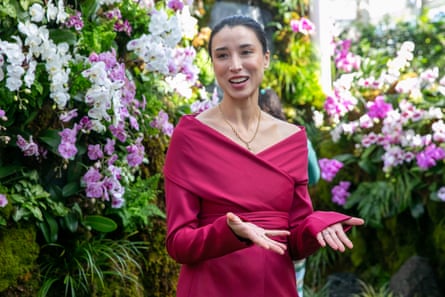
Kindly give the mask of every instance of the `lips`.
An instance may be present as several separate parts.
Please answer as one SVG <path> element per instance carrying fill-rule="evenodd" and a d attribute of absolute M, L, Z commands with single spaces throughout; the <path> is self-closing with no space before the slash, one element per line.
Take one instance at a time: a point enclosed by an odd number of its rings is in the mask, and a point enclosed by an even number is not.
<path fill-rule="evenodd" d="M 233 84 L 241 84 L 245 82 L 250 78 L 247 77 L 238 77 L 230 79 L 229 78 L 229 82 Z"/>

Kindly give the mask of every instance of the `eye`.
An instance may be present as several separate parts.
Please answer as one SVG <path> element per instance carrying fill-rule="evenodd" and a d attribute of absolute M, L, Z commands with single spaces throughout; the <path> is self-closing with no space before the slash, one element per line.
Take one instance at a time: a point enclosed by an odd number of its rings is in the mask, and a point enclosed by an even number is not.
<path fill-rule="evenodd" d="M 253 53 L 253 51 L 251 50 L 244 50 L 240 53 L 243 55 L 249 55 Z"/>
<path fill-rule="evenodd" d="M 217 59 L 224 59 L 228 57 L 228 54 L 226 53 L 218 53 L 216 56 Z"/>

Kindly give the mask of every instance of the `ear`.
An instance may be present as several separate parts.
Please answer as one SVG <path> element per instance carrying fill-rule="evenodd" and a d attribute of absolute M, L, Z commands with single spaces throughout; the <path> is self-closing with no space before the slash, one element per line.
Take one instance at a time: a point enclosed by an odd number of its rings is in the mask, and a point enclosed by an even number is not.
<path fill-rule="evenodd" d="M 270 64 L 270 51 L 267 51 L 264 55 L 264 68 L 268 68 Z"/>

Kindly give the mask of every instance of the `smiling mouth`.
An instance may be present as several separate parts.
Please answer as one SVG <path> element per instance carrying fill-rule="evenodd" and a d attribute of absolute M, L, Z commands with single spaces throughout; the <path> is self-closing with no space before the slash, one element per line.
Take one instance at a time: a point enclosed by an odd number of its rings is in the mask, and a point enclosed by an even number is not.
<path fill-rule="evenodd" d="M 245 82 L 250 78 L 244 77 L 246 78 L 241 78 L 233 79 L 229 80 L 230 83 L 235 84 L 240 84 Z"/>

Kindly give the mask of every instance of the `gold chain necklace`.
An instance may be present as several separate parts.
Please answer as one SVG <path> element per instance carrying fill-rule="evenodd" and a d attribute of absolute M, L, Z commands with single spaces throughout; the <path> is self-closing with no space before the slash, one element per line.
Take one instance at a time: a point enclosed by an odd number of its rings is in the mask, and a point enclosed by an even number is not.
<path fill-rule="evenodd" d="M 238 132 L 226 118 L 221 108 L 221 106 L 219 103 L 218 107 L 223 119 L 231 129 L 237 138 L 242 142 L 243 142 L 246 147 L 249 151 L 252 151 L 250 144 L 255 138 L 258 132 L 260 124 L 261 116 L 261 111 L 259 107 L 258 110 L 258 119 L 255 131 L 251 139 L 247 141 L 248 140 L 243 139 Z"/>

